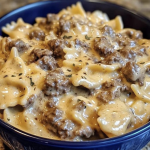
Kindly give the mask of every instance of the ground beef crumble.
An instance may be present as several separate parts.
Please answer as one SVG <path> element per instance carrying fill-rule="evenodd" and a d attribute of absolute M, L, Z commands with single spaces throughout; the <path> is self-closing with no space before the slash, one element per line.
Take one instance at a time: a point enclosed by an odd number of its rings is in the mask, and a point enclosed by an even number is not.
<path fill-rule="evenodd" d="M 104 56 L 110 54 L 114 52 L 114 47 L 106 37 L 102 36 L 103 37 L 95 38 L 94 43 L 94 47 L 97 52 L 101 55 Z"/>
<path fill-rule="evenodd" d="M 137 30 L 130 29 L 126 29 L 125 32 L 122 33 L 124 34 L 131 39 L 138 40 L 138 39 L 142 39 L 143 37 L 143 33 L 141 31 Z"/>
<path fill-rule="evenodd" d="M 120 53 L 116 51 L 116 52 L 113 53 L 109 55 L 103 60 L 102 59 L 101 63 L 110 65 L 116 63 L 121 63 L 119 64 L 124 65 L 125 62 L 123 61 L 125 61 L 121 54 Z"/>
<path fill-rule="evenodd" d="M 32 57 L 33 55 L 34 61 L 36 61 L 44 56 L 52 56 L 53 52 L 47 49 L 41 49 L 35 48 L 37 49 L 33 49 L 31 53 Z"/>
<path fill-rule="evenodd" d="M 69 31 L 71 27 L 71 25 L 69 21 L 66 21 L 62 19 L 59 21 L 60 29 L 60 33 L 66 32 L 70 32 Z"/>
<path fill-rule="evenodd" d="M 137 64 L 134 62 L 128 62 L 124 68 L 122 68 L 122 72 L 125 77 L 128 81 L 135 82 L 137 81 L 138 82 L 140 86 L 144 85 L 145 72 L 145 68 L 141 67 Z"/>
<path fill-rule="evenodd" d="M 57 69 L 53 71 L 50 71 L 47 75 L 45 81 L 45 83 L 43 91 L 46 94 L 44 95 L 51 96 L 57 96 L 59 95 L 70 91 L 70 84 L 69 79 L 67 79 L 63 72 L 60 68 Z"/>
<path fill-rule="evenodd" d="M 42 68 L 40 69 L 47 70 L 55 70 L 57 67 L 57 63 L 55 59 L 53 57 L 49 56 L 43 56 L 42 58 L 38 59 L 39 60 L 35 63 Z"/>
<path fill-rule="evenodd" d="M 38 24 L 39 27 L 44 30 L 49 31 L 53 30 L 56 34 L 57 33 L 57 29 L 55 25 L 55 24 L 59 19 L 58 15 L 54 14 L 47 14 L 46 20 L 45 18 L 41 20 Z"/>
<path fill-rule="evenodd" d="M 82 47 L 85 52 L 90 49 L 90 48 L 89 44 L 85 42 L 78 39 L 75 39 L 75 46 L 78 47 Z"/>
<path fill-rule="evenodd" d="M 62 33 L 66 33 L 70 31 L 71 28 L 75 28 L 79 26 L 80 25 L 84 25 L 91 26 L 92 25 L 91 21 L 87 18 L 84 18 L 84 20 L 81 20 L 81 19 L 74 16 L 70 17 L 69 16 L 68 14 L 65 14 L 61 16 L 59 20 L 59 26 L 58 35 L 61 35 Z"/>
<path fill-rule="evenodd" d="M 53 22 L 58 20 L 59 18 L 56 14 L 52 14 L 51 13 L 47 14 L 46 22 L 49 23 L 53 23 Z"/>
<path fill-rule="evenodd" d="M 57 58 L 59 57 L 63 57 L 64 55 L 63 49 L 66 47 L 69 47 L 70 45 L 68 41 L 67 40 L 59 39 L 54 39 L 49 41 L 48 40 L 48 44 L 50 48 L 50 50 L 54 51 L 53 52 L 53 56 Z"/>
<path fill-rule="evenodd" d="M 60 109 L 54 106 L 54 107 L 48 109 L 48 111 L 44 112 L 41 121 L 41 123 L 45 125 L 48 130 L 56 134 L 62 139 L 69 139 L 69 140 L 73 139 L 78 136 L 83 137 L 89 138 L 95 134 L 95 130 L 88 126 L 82 127 L 79 126 L 75 123 L 68 119 L 63 118 L 63 116 L 64 112 Z"/>
<path fill-rule="evenodd" d="M 121 82 L 121 79 L 117 78 L 119 79 L 115 79 L 110 82 L 107 82 L 106 80 L 106 82 L 102 84 L 102 88 L 98 91 L 97 96 L 98 99 L 104 101 L 104 102 L 108 102 L 115 99 L 115 98 L 120 97 L 121 93 L 121 92 L 129 90 L 129 89 L 126 85 Z"/>
<path fill-rule="evenodd" d="M 101 30 L 103 34 L 103 36 L 108 37 L 109 37 L 113 38 L 115 35 L 115 33 L 113 29 L 111 29 L 113 28 L 107 25 L 105 25 L 105 26 L 101 28 Z"/>
<path fill-rule="evenodd" d="M 40 29 L 36 29 L 32 30 L 29 34 L 30 39 L 34 39 L 40 41 L 44 41 L 45 37 L 45 35 L 44 31 L 43 31 Z"/>
<path fill-rule="evenodd" d="M 31 63 L 33 62 L 37 64 L 37 65 L 41 67 L 41 69 L 46 70 L 55 70 L 57 67 L 57 63 L 55 59 L 55 58 L 52 57 L 53 52 L 47 49 L 33 49 L 31 53 L 30 54 L 30 58 L 29 62 Z"/>
<path fill-rule="evenodd" d="M 68 137 L 72 137 L 73 132 L 74 124 L 71 120 L 65 119 L 63 119 L 63 111 L 55 107 L 54 107 L 52 108 L 51 108 L 46 112 L 43 114 L 42 120 L 41 122 L 45 125 L 47 129 L 54 133 L 59 135 L 62 139 L 64 139 Z"/>
<path fill-rule="evenodd" d="M 28 50 L 29 46 L 29 45 L 20 39 L 16 39 L 18 40 L 13 40 L 9 42 L 8 47 L 8 48 L 10 51 L 12 47 L 16 47 L 18 51 L 18 52 L 22 52 Z"/>
<path fill-rule="evenodd" d="M 116 34 L 115 38 L 114 36 L 114 41 L 118 43 L 119 46 L 120 44 L 120 49 L 112 51 L 111 50 L 111 54 L 108 50 L 108 47 L 106 43 L 107 48 L 105 49 L 104 49 L 106 54 L 104 58 L 101 62 L 102 63 L 112 65 L 110 64 L 118 63 L 123 67 L 125 66 L 127 62 L 132 61 L 136 61 L 137 57 L 138 56 L 142 57 L 143 55 L 147 55 L 146 50 L 147 49 L 143 46 L 137 45 L 139 44 L 135 41 L 130 39 L 124 35 L 122 34 Z M 95 42 L 95 48 L 97 51 L 96 47 L 97 49 L 96 45 L 97 46 Z M 108 41 L 106 38 L 105 40 L 108 42 Z M 98 43 L 99 45 L 99 40 Z"/>

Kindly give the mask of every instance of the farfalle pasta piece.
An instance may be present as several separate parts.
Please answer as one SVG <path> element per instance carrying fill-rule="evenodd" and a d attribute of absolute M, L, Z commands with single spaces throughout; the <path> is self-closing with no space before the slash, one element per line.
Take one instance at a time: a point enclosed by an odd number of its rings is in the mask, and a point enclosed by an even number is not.
<path fill-rule="evenodd" d="M 32 64 L 28 66 L 26 66 L 23 60 L 18 56 L 18 52 L 16 48 L 12 48 L 11 53 L 7 61 L 3 67 L 0 71 L 0 92 L 1 90 L 0 99 L 0 109 L 6 109 L 4 108 L 15 106 L 19 104 L 20 105 L 26 105 L 28 102 L 28 98 L 32 95 L 37 94 L 41 91 L 40 89 L 42 88 L 45 75 L 46 75 L 46 72 L 39 68 L 36 64 Z M 36 85 L 36 89 L 35 87 Z"/>
<path fill-rule="evenodd" d="M 62 50 L 66 53 L 64 57 L 65 57 L 66 60 L 63 61 L 63 66 L 62 68 L 64 72 L 66 75 L 70 74 L 77 73 L 77 71 L 81 70 L 83 67 L 87 65 L 87 61 L 89 65 L 90 64 L 94 62 L 86 55 L 86 54 L 82 49 L 72 48 L 65 48 Z M 71 72 L 68 72 L 68 70 L 71 70 Z"/>
<path fill-rule="evenodd" d="M 105 23 L 106 24 L 112 27 L 115 31 L 119 31 L 123 29 L 123 22 L 121 16 L 117 16 L 116 18 Z"/>
<path fill-rule="evenodd" d="M 66 60 L 78 58 L 81 54 L 81 51 L 75 48 L 64 48 L 63 51 L 67 54 L 64 56 Z"/>
<path fill-rule="evenodd" d="M 72 7 L 67 7 L 67 9 L 62 9 L 64 10 L 60 11 L 58 15 L 61 16 L 64 14 L 69 13 L 71 15 L 80 15 L 86 17 L 86 13 L 82 6 L 80 2 L 79 2 L 75 5 L 70 6 Z"/>
<path fill-rule="evenodd" d="M 141 62 L 141 63 L 145 69 L 148 69 L 150 66 L 150 61 L 146 61 L 148 62 Z"/>
<path fill-rule="evenodd" d="M 73 74 L 71 80 L 73 85 L 75 86 L 79 86 L 81 85 L 89 89 L 97 88 L 98 87 L 103 83 L 106 81 L 112 80 L 111 79 L 115 73 L 117 77 L 117 72 L 114 71 L 120 68 L 119 67 L 118 65 L 111 65 L 95 64 L 91 64 L 86 66 L 85 67 L 75 74 Z"/>
<path fill-rule="evenodd" d="M 139 99 L 135 99 L 137 100 L 134 100 L 133 104 L 131 105 L 131 109 L 134 115 L 134 122 L 133 124 L 135 128 L 138 128 L 140 123 L 142 125 L 143 125 L 149 121 L 150 109 L 149 110 L 150 106 L 150 103 L 146 103 L 143 101 Z"/>
<path fill-rule="evenodd" d="M 142 86 L 137 85 L 139 84 L 131 84 L 131 88 L 134 93 L 138 98 L 139 99 L 145 102 L 150 102 L 150 92 L 149 94 L 150 86 L 150 80 L 148 76 L 145 77 L 144 85 Z"/>
<path fill-rule="evenodd" d="M 150 102 L 150 92 L 149 94 L 150 86 L 150 80 L 148 75 L 146 75 L 144 81 L 144 85 L 142 86 L 137 85 L 139 84 L 131 84 L 131 88 L 136 96 L 141 100 L 145 102 Z M 142 67 L 145 68 L 146 71 L 150 66 L 150 61 L 146 61 L 148 62 L 141 62 Z"/>
<path fill-rule="evenodd" d="M 42 17 L 36 17 L 36 20 L 35 18 L 36 23 L 39 23 L 44 20 L 46 21 L 46 18 Z M 33 25 L 36 26 L 37 26 L 37 24 Z"/>
<path fill-rule="evenodd" d="M 107 22 L 109 21 L 109 18 L 107 14 L 102 12 L 102 11 L 97 10 L 92 13 L 90 14 L 87 14 L 87 16 L 89 19 L 91 21 L 95 23 L 99 23 L 100 21 Z"/>
<path fill-rule="evenodd" d="M 125 133 L 126 133 L 127 128 L 131 121 L 132 121 L 133 117 L 132 113 L 131 112 L 127 106 L 126 107 L 125 103 L 119 100 L 115 100 L 117 101 L 110 102 L 106 104 L 102 104 L 99 108 L 98 114 L 99 116 L 97 120 L 99 125 L 101 129 L 108 137 L 112 137 L 121 135 Z"/>
<path fill-rule="evenodd" d="M 10 35 L 8 36 L 15 39 L 16 38 L 27 38 L 28 35 L 27 34 L 29 31 L 29 29 L 32 25 L 29 24 L 24 22 L 22 18 L 19 18 L 17 21 L 17 22 L 12 21 L 11 24 L 7 24 L 5 28 L 4 26 L 2 29 L 2 31 L 8 35 Z"/>

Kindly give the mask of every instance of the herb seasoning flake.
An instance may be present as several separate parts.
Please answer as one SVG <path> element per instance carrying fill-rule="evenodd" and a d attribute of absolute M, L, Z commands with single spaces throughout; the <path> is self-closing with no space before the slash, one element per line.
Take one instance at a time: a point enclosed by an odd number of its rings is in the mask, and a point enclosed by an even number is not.
<path fill-rule="evenodd" d="M 4 78 L 8 77 L 8 75 L 6 75 L 2 78 Z"/>
<path fill-rule="evenodd" d="M 23 73 L 19 73 L 19 76 L 23 75 L 21 74 Z"/>
<path fill-rule="evenodd" d="M 64 35 L 63 38 L 64 39 L 68 39 L 72 38 L 72 36 L 68 36 Z"/>
<path fill-rule="evenodd" d="M 88 40 L 90 40 L 91 37 L 89 37 L 86 35 L 85 34 L 85 39 Z"/>
<path fill-rule="evenodd" d="M 72 77 L 72 74 L 68 75 L 65 76 L 67 77 Z"/>
<path fill-rule="evenodd" d="M 34 81 L 33 83 L 32 78 L 30 78 L 30 85 L 33 86 L 34 85 Z"/>

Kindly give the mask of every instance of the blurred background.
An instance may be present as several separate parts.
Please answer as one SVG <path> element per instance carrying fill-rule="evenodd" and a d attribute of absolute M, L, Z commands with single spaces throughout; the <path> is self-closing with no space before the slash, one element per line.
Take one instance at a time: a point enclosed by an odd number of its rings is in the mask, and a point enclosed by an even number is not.
<path fill-rule="evenodd" d="M 103 0 L 106 1 L 112 2 L 117 4 L 122 5 L 133 10 L 135 10 L 146 16 L 150 18 L 150 0 Z M 0 17 L 10 11 L 17 8 L 25 5 L 31 3 L 36 2 L 41 0 L 0 0 Z"/>
<path fill-rule="evenodd" d="M 102 1 L 107 1 L 121 5 L 128 8 L 136 11 L 142 14 L 150 19 L 150 0 L 104 0 Z M 28 4 L 39 1 L 41 0 L 0 0 L 0 17 L 13 10 L 17 8 L 25 5 Z M 0 150 L 9 150 L 9 148 L 7 148 L 7 147 L 3 145 L 2 141 L 0 139 Z M 141 150 L 150 150 L 150 143 L 149 143 Z M 54 1 L 56 0 L 52 0 Z"/>

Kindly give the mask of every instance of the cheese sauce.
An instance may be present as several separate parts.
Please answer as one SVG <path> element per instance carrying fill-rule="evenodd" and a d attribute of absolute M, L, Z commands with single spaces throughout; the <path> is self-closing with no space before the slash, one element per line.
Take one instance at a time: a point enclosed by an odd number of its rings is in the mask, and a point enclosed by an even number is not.
<path fill-rule="evenodd" d="M 77 4 L 61 11 L 57 14 L 48 14 L 46 18 L 36 18 L 36 23 L 33 25 L 26 23 L 20 18 L 17 22 L 12 22 L 1 29 L 10 37 L 0 37 L 0 109 L 3 110 L 2 119 L 6 122 L 24 131 L 35 135 L 52 139 L 81 141 L 84 140 L 91 140 L 100 138 L 113 137 L 121 135 L 131 131 L 143 125 L 149 121 L 150 115 L 150 105 L 149 56 L 149 49 L 150 41 L 141 38 L 142 32 L 132 29 L 123 29 L 123 23 L 121 17 L 119 16 L 112 20 L 109 20 L 108 16 L 100 11 L 96 11 L 92 13 L 86 13 L 79 2 Z"/>

